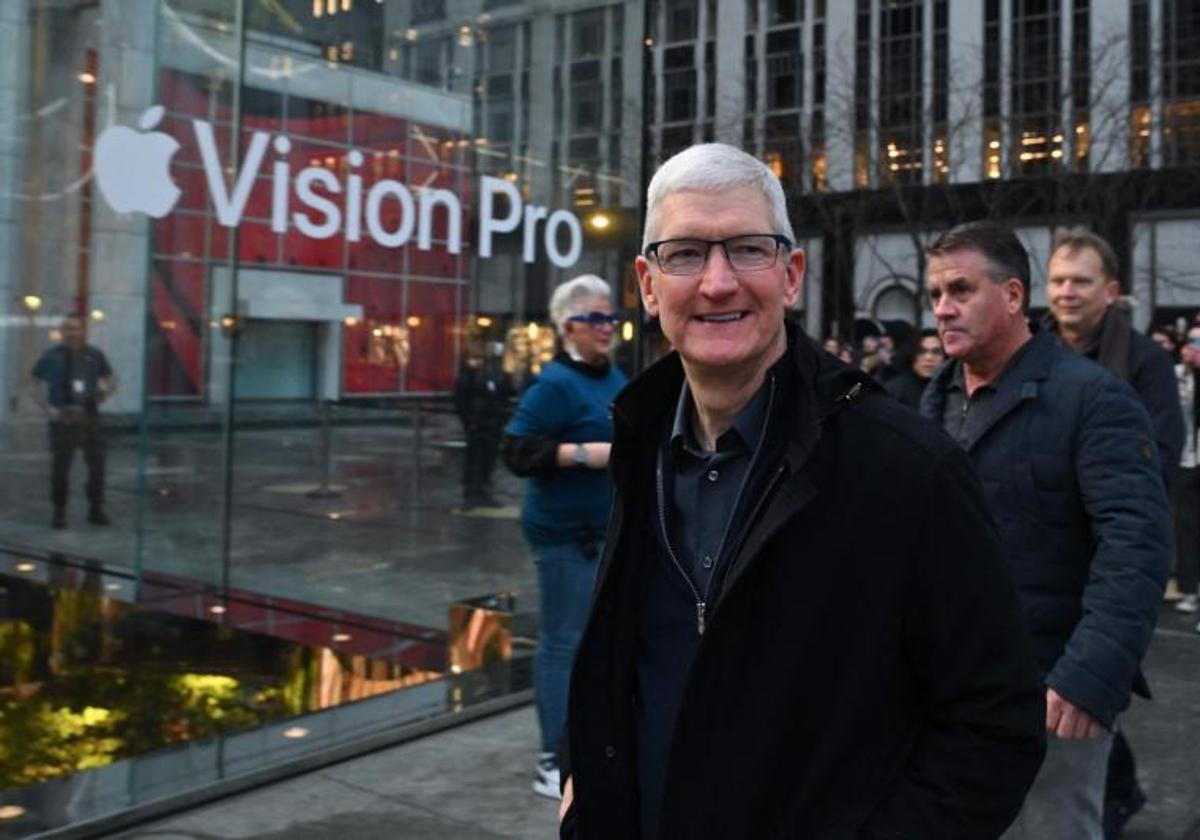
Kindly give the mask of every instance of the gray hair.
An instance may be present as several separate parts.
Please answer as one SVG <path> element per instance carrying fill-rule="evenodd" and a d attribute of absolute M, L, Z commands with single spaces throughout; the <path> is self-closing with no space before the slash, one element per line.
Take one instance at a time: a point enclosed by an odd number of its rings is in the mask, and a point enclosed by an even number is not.
<path fill-rule="evenodd" d="M 549 305 L 550 317 L 560 335 L 564 334 L 567 319 L 582 312 L 581 304 L 586 298 L 597 297 L 611 298 L 611 288 L 605 280 L 593 274 L 584 274 L 571 279 L 558 286 L 552 294 Z"/>
<path fill-rule="evenodd" d="M 658 215 L 660 205 L 666 197 L 677 192 L 690 191 L 717 194 L 727 190 L 748 186 L 758 188 L 766 199 L 775 233 L 785 236 L 794 244 L 795 236 L 788 215 L 785 196 L 779 179 L 764 163 L 740 149 L 721 143 L 708 143 L 694 145 L 674 155 L 660 166 L 651 180 L 647 190 L 647 210 L 641 250 L 657 237 L 659 224 Z"/>

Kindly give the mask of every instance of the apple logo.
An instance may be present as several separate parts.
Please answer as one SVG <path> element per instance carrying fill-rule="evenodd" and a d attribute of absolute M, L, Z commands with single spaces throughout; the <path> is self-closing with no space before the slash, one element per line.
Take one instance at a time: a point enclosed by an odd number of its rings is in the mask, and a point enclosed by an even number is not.
<path fill-rule="evenodd" d="M 179 143 L 167 133 L 151 131 L 161 120 L 165 109 L 160 104 L 147 109 L 139 119 L 140 132 L 124 126 L 110 126 L 101 133 L 96 143 L 94 157 L 94 171 L 100 188 L 110 206 L 119 213 L 138 211 L 154 218 L 161 218 L 173 208 L 182 193 L 169 176 L 170 159 L 179 148 Z"/>

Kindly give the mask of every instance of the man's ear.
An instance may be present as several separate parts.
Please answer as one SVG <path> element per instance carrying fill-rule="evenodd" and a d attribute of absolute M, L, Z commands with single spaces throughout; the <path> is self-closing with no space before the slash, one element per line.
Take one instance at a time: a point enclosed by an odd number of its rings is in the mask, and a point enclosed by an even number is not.
<path fill-rule="evenodd" d="M 1105 284 L 1106 302 L 1110 304 L 1114 303 L 1120 296 L 1120 285 L 1118 281 L 1114 279 L 1108 279 Z"/>
<path fill-rule="evenodd" d="M 1015 314 L 1025 311 L 1025 301 L 1026 289 L 1022 282 L 1017 278 L 1009 278 L 1006 285 L 1008 300 L 1008 307 L 1011 313 Z"/>
<path fill-rule="evenodd" d="M 806 258 L 802 249 L 796 248 L 789 254 L 786 266 L 786 275 L 784 297 L 785 306 L 789 308 L 793 307 L 799 298 L 802 291 L 806 268 Z"/>
<path fill-rule="evenodd" d="M 647 259 L 640 255 L 635 260 L 635 268 L 639 290 L 645 311 L 652 316 L 657 317 L 659 313 L 658 301 L 654 290 L 652 273 Z"/>

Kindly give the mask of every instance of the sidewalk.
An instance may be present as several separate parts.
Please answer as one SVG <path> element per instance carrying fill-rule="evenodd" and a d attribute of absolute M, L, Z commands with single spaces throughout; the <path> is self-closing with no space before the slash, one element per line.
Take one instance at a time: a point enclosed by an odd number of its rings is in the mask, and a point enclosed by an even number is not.
<path fill-rule="evenodd" d="M 297 838 L 301 840 L 347 840 L 351 838 L 399 838 L 418 840 L 449 838 L 554 838 L 556 803 L 533 794 L 530 789 L 538 739 L 535 714 L 530 706 L 252 791 L 113 836 L 159 840 L 207 840 L 211 838 Z M 1200 840 L 1200 720 L 1195 676 L 1200 673 L 1200 637 L 1191 629 L 1194 622 L 1164 608 L 1146 663 L 1146 672 L 1156 696 L 1152 703 L 1136 699 L 1122 721 L 1139 763 L 1139 775 L 1149 797 L 1148 805 L 1128 824 L 1122 840 Z"/>
<path fill-rule="evenodd" d="M 538 740 L 534 708 L 530 706 L 304 775 L 111 836 L 160 840 L 206 840 L 210 838 L 288 838 L 292 840 L 339 840 L 380 838 L 447 839 L 554 838 L 558 803 L 534 794 L 531 787 Z"/>

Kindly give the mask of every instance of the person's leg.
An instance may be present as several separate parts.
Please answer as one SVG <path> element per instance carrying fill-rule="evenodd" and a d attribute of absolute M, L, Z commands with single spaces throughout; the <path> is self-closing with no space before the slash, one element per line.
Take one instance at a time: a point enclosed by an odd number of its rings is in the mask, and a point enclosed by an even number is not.
<path fill-rule="evenodd" d="M 68 486 L 69 473 L 74 450 L 74 437 L 72 428 L 68 423 L 49 423 L 49 436 L 52 460 L 51 473 L 51 499 L 54 509 L 53 523 L 57 528 L 62 526 L 68 494 Z"/>
<path fill-rule="evenodd" d="M 464 434 L 466 445 L 464 452 L 463 469 L 463 499 L 465 503 L 472 504 L 476 502 L 480 494 L 480 489 L 477 481 L 479 453 L 479 439 L 478 428 L 464 422 Z"/>
<path fill-rule="evenodd" d="M 1200 578 L 1200 468 L 1179 469 L 1172 495 L 1175 497 L 1177 578 L 1180 591 L 1185 595 L 1196 596 Z"/>
<path fill-rule="evenodd" d="M 1002 836 L 1002 840 L 1043 840 L 1047 838 L 1071 838 L 1075 840 L 1103 840 L 1102 813 L 1106 771 L 1113 738 L 1112 733 L 1107 733 L 1093 740 L 1061 740 L 1052 736 L 1048 740 L 1046 756 L 1017 818 Z"/>
<path fill-rule="evenodd" d="M 557 754 L 565 724 L 568 686 L 573 659 L 583 631 L 596 570 L 595 557 L 584 558 L 575 544 L 542 544 L 532 546 L 538 570 L 539 592 L 539 624 L 534 677 L 536 703 L 541 731 L 542 752 Z"/>
<path fill-rule="evenodd" d="M 502 431 L 502 426 L 488 425 L 481 430 L 481 449 L 478 478 L 481 494 L 491 505 L 496 503 L 492 493 L 493 484 L 492 477 L 499 454 Z"/>
<path fill-rule="evenodd" d="M 81 443 L 88 472 L 86 491 L 90 507 L 89 519 L 100 524 L 107 524 L 107 517 L 104 512 L 106 457 L 106 444 L 100 423 L 97 418 L 91 418 L 80 426 Z"/>

